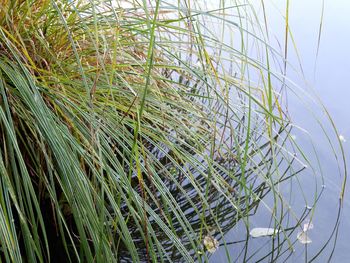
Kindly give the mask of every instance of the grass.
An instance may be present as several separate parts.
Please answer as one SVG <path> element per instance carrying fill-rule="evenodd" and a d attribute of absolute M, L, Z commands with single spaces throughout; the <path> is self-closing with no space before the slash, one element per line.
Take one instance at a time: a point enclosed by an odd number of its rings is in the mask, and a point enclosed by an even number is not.
<path fill-rule="evenodd" d="M 203 245 L 204 236 L 211 235 L 220 240 L 230 261 L 229 245 L 223 236 L 239 222 L 243 222 L 249 230 L 249 216 L 263 203 L 266 195 L 272 192 L 271 225 L 282 230 L 281 239 L 292 247 L 290 232 L 283 224 L 287 216 L 297 228 L 303 217 L 288 209 L 288 201 L 280 190 L 281 184 L 297 176 L 305 167 L 307 156 L 296 157 L 289 148 L 299 149 L 291 137 L 292 124 L 286 110 L 283 90 L 289 88 L 284 75 L 272 70 L 270 60 L 287 58 L 287 42 L 282 56 L 270 45 L 265 31 L 258 23 L 257 15 L 249 3 L 221 3 L 218 9 L 206 9 L 200 1 L 176 2 L 154 1 L 151 5 L 146 1 L 30 1 L 4 1 L 0 8 L 0 174 L 0 230 L 1 262 L 42 262 L 187 261 L 208 261 L 209 255 Z M 286 40 L 289 31 L 286 22 Z"/>

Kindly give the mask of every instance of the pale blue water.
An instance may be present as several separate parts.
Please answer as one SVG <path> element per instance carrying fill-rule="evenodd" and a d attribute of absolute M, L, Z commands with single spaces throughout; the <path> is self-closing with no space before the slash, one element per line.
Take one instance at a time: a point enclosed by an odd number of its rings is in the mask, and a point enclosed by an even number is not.
<path fill-rule="evenodd" d="M 290 25 L 302 63 L 305 78 L 323 103 L 332 117 L 339 132 L 347 141 L 343 143 L 347 160 L 350 161 L 350 85 L 348 79 L 350 75 L 350 1 L 344 0 L 326 0 L 325 5 L 321 39 L 318 57 L 316 58 L 317 45 L 322 6 L 322 0 L 295 0 L 290 2 Z M 308 131 L 315 145 L 324 175 L 324 183 L 318 182 L 319 186 L 325 185 L 324 191 L 318 203 L 313 218 L 314 228 L 310 234 L 313 242 L 306 247 L 300 244 L 296 243 L 294 247 L 295 251 L 290 257 L 281 256 L 276 258 L 276 262 L 309 262 L 318 252 L 327 241 L 336 222 L 339 205 L 339 197 L 341 181 L 337 166 L 337 161 L 333 156 L 327 139 L 313 117 L 291 94 L 289 100 L 289 112 L 294 122 Z M 350 200 L 349 187 L 347 186 L 341 214 L 341 221 L 337 238 L 333 237 L 330 243 L 313 262 L 350 262 Z M 268 17 L 270 33 L 276 36 L 283 44 L 284 32 L 284 23 L 279 13 L 265 1 L 268 12 Z M 254 262 L 254 258 L 248 258 L 251 254 L 269 251 L 272 243 L 270 238 L 250 239 L 247 260 Z M 305 133 L 295 131 L 296 139 L 310 156 L 314 163 L 313 150 Z M 253 225 L 262 227 L 268 226 L 270 218 L 262 208 L 252 219 Z M 234 228 L 226 237 L 226 241 L 235 241 L 245 239 L 246 229 L 242 226 Z M 241 254 L 243 245 L 229 245 L 229 252 L 233 261 L 242 262 L 245 255 Z M 319 117 L 321 122 L 325 123 L 325 130 L 331 131 L 330 125 L 320 107 L 311 104 L 311 108 Z M 226 251 L 221 247 L 211 258 L 211 262 L 227 262 Z M 307 178 L 307 171 L 300 181 L 306 191 L 310 188 L 310 194 L 314 191 L 313 179 Z M 302 89 L 306 89 L 306 84 L 302 78 L 291 70 L 289 70 L 288 76 L 295 81 Z M 290 46 L 288 59 L 292 65 L 298 65 L 298 59 L 290 41 Z M 301 196 L 293 196 L 291 204 L 298 209 L 304 205 Z M 275 0 L 274 2 L 279 10 L 284 13 L 285 0 Z M 336 135 L 331 132 L 329 140 L 336 145 Z M 261 262 L 270 262 L 273 258 L 268 257 Z"/>

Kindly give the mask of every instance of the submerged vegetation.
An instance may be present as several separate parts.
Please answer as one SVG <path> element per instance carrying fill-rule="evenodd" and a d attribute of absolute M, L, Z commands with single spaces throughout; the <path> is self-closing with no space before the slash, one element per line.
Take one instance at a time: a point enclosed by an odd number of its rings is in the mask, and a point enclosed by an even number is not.
<path fill-rule="evenodd" d="M 160 261 L 208 261 L 209 254 L 219 248 L 226 251 L 227 261 L 232 261 L 224 235 L 239 222 L 244 222 L 249 234 L 249 217 L 262 204 L 270 211 L 270 225 L 281 244 L 288 244 L 282 249 L 279 244 L 271 250 L 291 253 L 297 230 L 312 210 L 307 208 L 299 214 L 293 212 L 282 190 L 283 182 L 291 180 L 311 164 L 306 156 L 294 153 L 300 150 L 291 134 L 293 126 L 287 113 L 285 96 L 290 84 L 285 76 L 287 43 L 283 55 L 269 45 L 268 36 L 252 6 L 247 1 L 218 4 L 218 8 L 207 8 L 199 1 L 102 1 L 2 0 L 0 8 L 0 243 L 1 262 L 71 262 Z M 281 61 L 281 73 L 271 71 L 271 61 Z M 312 208 L 318 197 L 317 191 L 313 200 L 305 204 Z M 272 197 L 271 205 L 263 200 L 269 193 Z"/>

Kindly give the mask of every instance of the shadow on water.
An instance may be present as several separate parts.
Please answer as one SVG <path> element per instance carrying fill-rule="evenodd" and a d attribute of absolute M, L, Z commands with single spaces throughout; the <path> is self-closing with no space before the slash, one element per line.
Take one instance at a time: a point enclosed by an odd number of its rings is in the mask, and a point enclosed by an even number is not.
<path fill-rule="evenodd" d="M 297 237 L 306 221 L 311 219 L 317 221 L 316 213 L 318 203 L 325 195 L 324 178 L 318 174 L 322 173 L 322 167 L 311 168 L 311 172 L 306 171 L 306 166 L 299 163 L 300 159 L 296 155 L 288 158 L 283 154 L 279 155 L 275 153 L 285 146 L 291 153 L 297 152 L 303 156 L 304 152 L 298 148 L 311 143 L 307 141 L 296 144 L 294 139 L 290 140 L 294 133 L 301 137 L 306 135 L 300 135 L 295 123 L 289 123 L 278 132 L 275 140 L 280 142 L 279 147 L 271 146 L 268 141 L 262 141 L 263 135 L 255 137 L 255 143 L 259 144 L 259 150 L 252 150 L 250 157 L 251 162 L 246 170 L 244 184 L 249 185 L 248 190 L 242 186 L 242 175 L 241 168 L 232 157 L 239 155 L 236 147 L 227 148 L 225 153 L 215 152 L 219 157 L 214 160 L 215 164 L 211 165 L 205 160 L 199 159 L 201 167 L 211 167 L 228 184 L 227 192 L 221 192 L 210 184 L 204 175 L 213 172 L 204 168 L 200 174 L 197 169 L 184 164 L 179 167 L 174 167 L 171 161 L 159 154 L 161 161 L 166 169 L 172 172 L 172 178 L 164 181 L 167 187 L 185 215 L 193 230 L 190 236 L 183 232 L 183 227 L 174 216 L 165 212 L 161 202 L 161 196 L 154 193 L 156 201 L 147 203 L 159 214 L 170 219 L 172 231 L 179 237 L 183 245 L 191 252 L 191 256 L 199 261 L 224 262 L 285 262 L 311 262 L 319 260 L 330 261 L 333 257 L 335 252 L 341 219 L 343 203 L 341 199 L 337 200 L 332 208 L 332 219 L 328 223 L 327 228 L 319 239 L 317 233 L 314 233 L 315 238 L 311 244 L 301 244 Z M 182 262 L 183 258 L 173 244 L 162 231 L 159 227 L 155 229 L 157 237 L 166 249 L 166 253 L 173 261 Z M 202 241 L 204 236 L 209 236 L 218 241 L 218 250 L 213 254 L 209 253 L 203 244 L 195 251 L 188 237 Z M 137 238 L 140 234 L 137 227 L 133 228 L 134 222 L 130 221 L 129 228 L 140 251 L 140 257 L 147 262 L 147 248 L 142 240 Z M 248 234 L 254 226 L 274 228 L 279 232 L 273 236 L 254 238 Z M 175 74 L 167 76 L 186 87 L 194 84 Z M 279 179 L 273 182 L 273 187 L 266 181 L 260 179 L 257 171 L 267 177 L 279 175 Z M 246 129 L 244 115 L 234 129 L 245 135 Z M 197 189 L 182 173 L 187 170 L 194 175 L 193 181 L 197 182 Z M 125 253 L 120 253 L 120 261 L 130 262 L 129 256 Z M 207 204 L 203 202 L 199 189 L 207 193 Z M 312 145 L 307 153 L 313 155 L 317 148 Z M 300 178 L 311 174 L 317 174 L 316 179 Z M 318 157 L 309 159 L 309 163 L 316 163 L 320 161 Z M 232 141 L 228 138 L 223 144 L 232 146 Z M 254 164 L 255 158 L 254 154 L 261 155 L 258 162 Z M 150 218 L 150 224 L 156 225 L 155 219 Z M 250 77 L 254 80 L 254 73 L 250 73 Z M 152 180 L 148 180 L 146 184 L 152 184 Z M 277 195 L 275 187 L 281 191 Z M 157 152 L 156 148 L 149 151 Z M 257 146 L 249 145 L 253 149 Z M 293 202 L 298 204 L 292 207 Z M 240 145 L 245 145 L 241 140 Z M 276 77 L 277 82 L 281 80 Z"/>

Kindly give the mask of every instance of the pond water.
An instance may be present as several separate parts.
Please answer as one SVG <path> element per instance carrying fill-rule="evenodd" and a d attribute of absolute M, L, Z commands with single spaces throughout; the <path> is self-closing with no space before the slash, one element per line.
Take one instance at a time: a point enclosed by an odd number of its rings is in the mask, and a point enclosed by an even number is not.
<path fill-rule="evenodd" d="M 318 105 L 311 104 L 311 100 L 304 99 L 311 111 L 307 110 L 293 94 L 289 94 L 288 110 L 294 123 L 308 131 L 310 137 L 304 132 L 296 130 L 294 134 L 296 140 L 310 156 L 312 162 L 317 162 L 313 152 L 316 151 L 323 171 L 324 181 L 319 178 L 313 179 L 308 177 L 308 172 L 303 173 L 298 182 L 302 186 L 305 195 L 314 193 L 316 181 L 318 192 L 323 191 L 312 216 L 314 227 L 309 236 L 313 242 L 306 246 L 298 243 L 293 244 L 293 253 L 275 254 L 262 259 L 261 256 L 268 253 L 274 243 L 270 237 L 251 239 L 228 247 L 228 251 L 231 256 L 232 261 L 241 262 L 245 261 L 254 262 L 258 261 L 265 262 L 275 261 L 280 262 L 329 262 L 350 262 L 350 208 L 348 186 L 346 187 L 345 198 L 338 218 L 339 201 L 342 179 L 338 170 L 338 164 L 341 160 L 335 160 L 329 141 L 334 144 L 340 158 L 337 142 L 337 136 L 332 130 L 326 115 Z M 292 70 L 288 70 L 288 77 L 294 81 L 303 89 L 307 89 L 314 96 L 318 96 L 332 117 L 340 135 L 344 138 L 343 143 L 346 159 L 350 162 L 350 122 L 349 118 L 350 110 L 350 91 L 347 79 L 350 67 L 350 36 L 348 32 L 350 28 L 350 2 L 342 0 L 325 0 L 324 5 L 324 12 L 319 50 L 317 57 L 318 36 L 322 11 L 322 0 L 290 0 L 289 22 L 301 61 L 305 79 Z M 285 1 L 265 1 L 270 33 L 283 43 L 284 37 L 285 24 L 282 16 L 285 14 Z M 268 227 L 270 222 L 270 216 L 266 216 L 266 209 L 262 205 L 256 214 L 251 217 L 252 227 Z M 247 231 L 242 223 L 230 231 L 225 238 L 227 242 L 237 242 L 246 238 Z M 305 204 L 300 192 L 296 190 L 291 197 L 291 206 L 297 210 L 302 208 Z M 227 251 L 222 246 L 211 258 L 211 262 L 227 262 Z M 298 66 L 299 62 L 297 54 L 294 50 L 292 42 L 289 38 L 289 50 L 288 59 L 291 65 Z M 320 127 L 315 120 L 313 113 L 317 115 L 324 128 L 329 134 L 329 139 L 324 135 Z M 340 220 L 339 229 L 332 234 L 338 219 Z M 344 177 L 343 168 L 340 163 L 342 173 Z"/>

